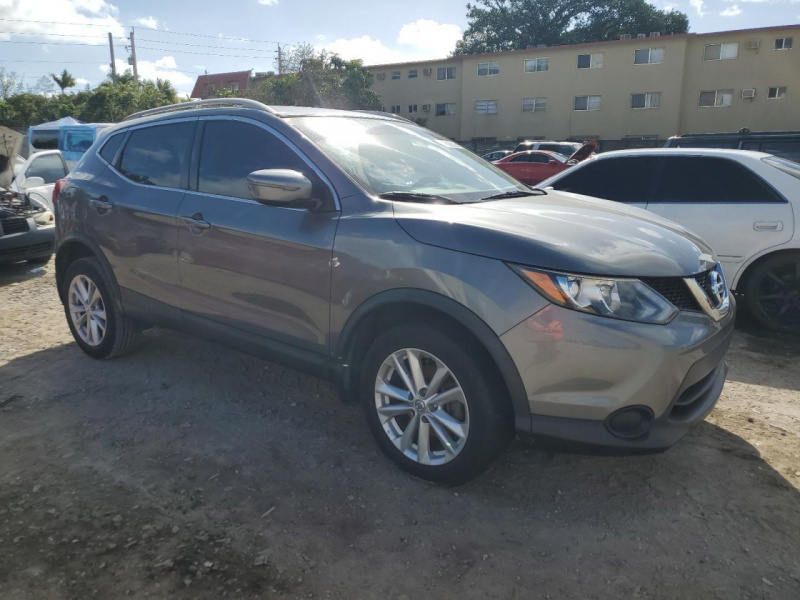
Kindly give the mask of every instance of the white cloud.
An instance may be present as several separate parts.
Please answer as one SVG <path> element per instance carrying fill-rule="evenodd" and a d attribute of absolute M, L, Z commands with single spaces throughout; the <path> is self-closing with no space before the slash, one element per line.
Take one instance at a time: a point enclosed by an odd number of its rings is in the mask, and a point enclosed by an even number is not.
<path fill-rule="evenodd" d="M 152 29 L 158 29 L 158 21 L 155 17 L 151 16 L 147 16 L 143 17 L 137 19 L 137 23 L 142 26 Z"/>
<path fill-rule="evenodd" d="M 259 5 L 266 5 L 268 6 L 273 5 L 277 5 L 279 2 L 279 0 L 258 0 Z"/>
<path fill-rule="evenodd" d="M 124 28 L 118 19 L 118 10 L 116 6 L 103 0 L 0 0 L 0 18 L 7 19 L 2 25 L 3 29 L 12 35 L 5 34 L 0 39 L 9 39 L 15 33 L 34 34 L 44 34 L 53 33 L 55 26 L 51 23 L 37 23 L 31 21 L 54 21 L 70 24 L 57 26 L 57 33 L 68 36 L 60 39 L 101 45 L 107 43 L 106 32 L 110 32 L 116 36 L 121 36 L 125 34 Z M 31 39 L 28 35 L 24 39 Z"/>
<path fill-rule="evenodd" d="M 82 78 L 76 78 L 76 87 L 81 87 L 81 88 L 90 83 L 88 79 Z"/>
<path fill-rule="evenodd" d="M 720 12 L 720 16 L 725 17 L 734 17 L 742 14 L 742 10 L 740 9 L 738 5 L 734 4 L 735 5 L 731 6 Z"/>
<path fill-rule="evenodd" d="M 690 0 L 690 4 L 697 12 L 698 16 L 703 17 L 705 14 L 704 7 L 705 5 L 704 0 Z"/>
<path fill-rule="evenodd" d="M 441 23 L 431 20 L 422 19 L 405 25 L 399 31 L 394 44 L 388 45 L 381 40 L 367 35 L 349 39 L 341 38 L 331 42 L 317 45 L 316 49 L 335 53 L 346 59 L 362 59 L 366 65 L 443 58 L 453 51 L 456 43 L 461 37 L 461 30 L 458 25 Z"/>
<path fill-rule="evenodd" d="M 191 92 L 195 82 L 195 78 L 181 72 L 174 70 L 178 68 L 175 58 L 171 56 L 165 56 L 155 61 L 137 60 L 137 66 L 140 79 L 147 79 L 154 80 L 159 78 L 167 80 L 171 82 L 179 92 L 185 93 Z M 126 60 L 118 59 L 115 60 L 117 73 L 121 74 L 131 69 Z M 110 65 L 99 65 L 100 71 L 107 75 L 110 71 Z"/>

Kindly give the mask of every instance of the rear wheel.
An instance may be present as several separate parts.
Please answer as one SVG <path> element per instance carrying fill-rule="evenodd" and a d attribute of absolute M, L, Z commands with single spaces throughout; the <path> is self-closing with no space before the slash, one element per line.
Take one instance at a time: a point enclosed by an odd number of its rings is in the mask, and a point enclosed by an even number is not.
<path fill-rule="evenodd" d="M 789 333 L 800 333 L 800 254 L 787 254 L 773 257 L 762 262 L 749 274 L 745 288 L 745 302 L 752 317 L 761 325 L 774 331 Z"/>
<path fill-rule="evenodd" d="M 512 421 L 507 393 L 487 364 L 485 353 L 476 350 L 473 341 L 434 327 L 420 325 L 389 330 L 378 336 L 367 351 L 361 369 L 361 398 L 368 424 L 382 450 L 406 471 L 429 480 L 454 484 L 465 482 L 480 473 L 501 451 L 512 435 Z"/>
<path fill-rule="evenodd" d="M 75 261 L 67 268 L 64 279 L 62 293 L 67 320 L 75 341 L 85 353 L 94 358 L 103 359 L 114 358 L 125 354 L 132 350 L 137 340 L 139 329 L 135 323 L 125 315 L 117 298 L 115 297 L 110 279 L 100 263 L 95 258 L 83 258 Z"/>

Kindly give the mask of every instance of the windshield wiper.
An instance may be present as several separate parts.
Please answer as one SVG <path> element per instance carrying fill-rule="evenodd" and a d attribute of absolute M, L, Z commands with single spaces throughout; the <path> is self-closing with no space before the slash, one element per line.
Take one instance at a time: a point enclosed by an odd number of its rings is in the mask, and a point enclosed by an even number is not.
<path fill-rule="evenodd" d="M 403 200 L 413 202 L 440 204 L 457 204 L 457 202 L 447 197 L 438 195 L 424 193 L 405 191 L 391 191 L 383 193 L 378 196 L 383 199 L 398 200 Z"/>
<path fill-rule="evenodd" d="M 531 188 L 530 191 L 524 191 L 518 190 L 500 193 L 482 198 L 480 201 L 496 200 L 539 195 L 546 195 L 547 191 L 537 188 Z"/>

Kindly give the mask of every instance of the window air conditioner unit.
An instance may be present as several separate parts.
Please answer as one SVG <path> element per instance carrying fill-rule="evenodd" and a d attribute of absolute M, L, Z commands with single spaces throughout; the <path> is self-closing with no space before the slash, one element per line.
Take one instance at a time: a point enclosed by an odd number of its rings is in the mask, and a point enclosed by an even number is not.
<path fill-rule="evenodd" d="M 430 68 L 424 68 L 423 71 L 423 75 L 427 76 L 431 76 L 432 72 L 432 69 Z"/>
<path fill-rule="evenodd" d="M 621 34 L 620 36 L 620 40 L 630 40 L 632 37 L 632 35 L 630 34 Z"/>
<path fill-rule="evenodd" d="M 377 80 L 384 80 L 385 78 L 385 73 L 381 72 L 376 75 Z"/>
<path fill-rule="evenodd" d="M 656 31 L 654 32 L 650 32 L 649 36 L 652 37 L 660 37 L 661 33 L 660 31 Z"/>
<path fill-rule="evenodd" d="M 754 99 L 756 95 L 756 89 L 752 88 L 746 88 L 742 90 L 742 98 L 745 99 Z"/>
<path fill-rule="evenodd" d="M 756 39 L 757 40 L 748 40 L 746 43 L 746 48 L 749 50 L 755 50 L 759 49 L 760 45 L 760 40 Z"/>
<path fill-rule="evenodd" d="M 429 104 L 423 104 L 422 107 L 422 111 L 425 112 L 430 112 L 431 108 L 431 105 Z"/>
<path fill-rule="evenodd" d="M 647 37 L 645 33 L 640 33 L 638 34 L 637 35 L 637 39 L 647 38 L 645 37 Z"/>

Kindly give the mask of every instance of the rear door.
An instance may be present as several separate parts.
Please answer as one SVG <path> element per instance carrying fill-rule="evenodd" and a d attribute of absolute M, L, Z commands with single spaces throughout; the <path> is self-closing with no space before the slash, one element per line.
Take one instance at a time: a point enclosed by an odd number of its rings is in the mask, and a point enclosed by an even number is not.
<path fill-rule="evenodd" d="M 663 166 L 655 193 L 647 209 L 679 223 L 699 234 L 717 253 L 727 277 L 732 282 L 738 264 L 762 250 L 785 243 L 793 236 L 793 216 L 791 206 L 756 174 L 739 162 L 725 158 L 701 156 L 663 156 Z"/>
<path fill-rule="evenodd" d="M 570 192 L 592 196 L 623 203 L 645 209 L 655 186 L 659 160 L 658 156 L 629 156 L 600 159 L 592 159 L 570 169 L 567 174 L 550 183 L 555 189 Z"/>
<path fill-rule="evenodd" d="M 194 315 L 321 354 L 326 352 L 329 326 L 330 278 L 333 242 L 339 215 L 333 190 L 298 150 L 279 134 L 262 124 L 244 119 L 208 117 L 201 119 L 200 139 L 196 149 L 197 173 L 179 211 L 179 262 L 184 310 Z M 322 208 L 312 211 L 302 208 L 262 204 L 251 198 L 246 181 L 248 173 L 264 169 L 291 169 L 304 173 L 314 183 L 314 196 L 322 201 Z"/>
<path fill-rule="evenodd" d="M 111 265 L 126 302 L 146 302 L 154 300 L 179 310 L 180 302 L 177 257 L 177 236 L 176 213 L 185 193 L 194 134 L 197 120 L 193 118 L 144 126 L 110 137 L 100 150 L 99 157 L 110 165 L 100 177 L 88 179 L 83 186 L 88 196 L 85 223 L 89 237 L 100 244 Z"/>

